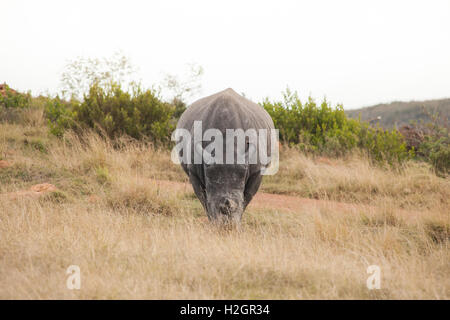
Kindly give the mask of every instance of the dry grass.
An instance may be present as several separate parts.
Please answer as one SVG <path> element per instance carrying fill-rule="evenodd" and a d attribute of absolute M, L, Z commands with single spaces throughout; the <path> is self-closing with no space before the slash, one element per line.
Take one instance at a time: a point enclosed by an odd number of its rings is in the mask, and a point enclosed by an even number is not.
<path fill-rule="evenodd" d="M 450 180 L 437 177 L 432 171 L 428 164 L 411 161 L 398 168 L 384 168 L 372 165 L 369 160 L 359 155 L 350 156 L 344 159 L 329 159 L 321 157 L 315 159 L 308 157 L 293 149 L 285 148 L 280 153 L 281 162 L 279 171 L 276 175 L 267 177 L 263 185 L 263 190 L 267 192 L 296 195 L 304 197 L 359 203 L 382 205 L 387 201 L 394 203 L 398 207 L 414 209 L 430 209 L 438 207 L 449 207 L 450 191 Z"/>
<path fill-rule="evenodd" d="M 88 298 L 176 298 L 195 299 L 214 298 L 337 299 L 407 299 L 450 299 L 450 236 L 448 196 L 449 181 L 435 176 L 425 167 L 412 163 L 399 172 L 373 167 L 365 159 L 334 160 L 309 159 L 291 150 L 284 150 L 279 175 L 265 180 L 263 188 L 267 191 L 377 205 L 373 207 L 356 206 L 350 210 L 320 202 L 316 206 L 285 210 L 275 207 L 249 207 L 240 230 L 220 230 L 209 225 L 199 203 L 188 189 L 178 189 L 159 183 L 154 179 L 187 181 L 181 169 L 171 163 L 168 152 L 153 150 L 131 142 L 119 150 L 94 135 L 89 135 L 84 144 L 71 135 L 63 142 L 47 137 L 42 127 L 1 124 L 0 129 L 0 156 L 12 164 L 10 168 L 0 169 L 0 193 L 25 189 L 36 183 L 51 182 L 61 191 L 37 199 L 0 197 L 0 298 Z M 79 265 L 81 270 L 81 290 L 68 290 L 66 286 L 66 270 L 69 265 Z M 373 264 L 381 267 L 381 290 L 367 290 L 367 267 Z M 419 209 L 414 211 L 397 210 L 401 207 Z"/>

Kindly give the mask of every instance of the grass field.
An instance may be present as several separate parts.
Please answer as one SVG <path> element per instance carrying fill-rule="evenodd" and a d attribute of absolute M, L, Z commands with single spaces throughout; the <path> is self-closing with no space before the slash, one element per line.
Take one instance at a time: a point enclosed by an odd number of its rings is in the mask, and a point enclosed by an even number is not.
<path fill-rule="evenodd" d="M 356 155 L 343 159 L 310 158 L 293 149 L 282 148 L 280 170 L 277 175 L 265 178 L 260 192 L 244 214 L 241 229 L 223 230 L 210 225 L 182 170 L 171 162 L 169 152 L 155 150 L 125 139 L 118 149 L 93 134 L 87 134 L 82 144 L 77 137 L 68 135 L 63 141 L 50 137 L 37 114 L 27 125 L 0 123 L 0 232 L 0 298 L 7 299 L 114 299 L 121 298 L 176 299 L 255 298 L 269 299 L 450 299 L 450 180 L 435 176 L 426 164 L 410 162 L 395 170 L 372 165 L 364 156 Z M 81 290 L 68 290 L 66 269 L 71 265 L 79 265 L 81 273 Z M 381 272 L 381 290 L 369 290 L 366 285 L 369 265 L 379 265 Z M 28 191 L 32 186 L 48 182 L 56 187 L 56 191 L 45 193 Z"/>

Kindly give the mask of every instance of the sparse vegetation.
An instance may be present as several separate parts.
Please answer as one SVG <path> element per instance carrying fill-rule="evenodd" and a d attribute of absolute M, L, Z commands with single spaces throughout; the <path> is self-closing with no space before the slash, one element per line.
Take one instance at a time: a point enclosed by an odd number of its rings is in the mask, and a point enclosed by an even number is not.
<path fill-rule="evenodd" d="M 261 191 L 295 195 L 273 203 L 269 195 L 260 193 L 246 211 L 241 230 L 218 230 L 209 224 L 199 202 L 195 198 L 180 167 L 171 163 L 169 151 L 152 148 L 142 142 L 121 137 L 114 142 L 89 130 L 81 136 L 68 131 L 60 138 L 48 134 L 47 129 L 20 124 L 0 124 L 0 153 L 12 166 L 0 169 L 0 298 L 172 298 L 191 299 L 214 298 L 253 298 L 297 299 L 301 298 L 388 299 L 449 298 L 449 180 L 436 176 L 430 168 L 412 161 L 405 162 L 401 170 L 373 166 L 366 157 L 356 154 L 337 159 L 308 156 L 294 148 L 282 148 L 280 174 L 264 179 Z M 53 183 L 59 191 L 38 198 L 7 196 L 41 182 Z M 66 268 L 73 264 L 79 265 L 82 273 L 82 290 L 66 290 Z M 367 290 L 367 267 L 373 264 L 380 265 L 382 274 L 382 290 Z M 47 153 L 24 143 L 24 138 L 43 143 Z M 319 199 L 304 201 L 297 196 Z"/>
<path fill-rule="evenodd" d="M 21 109 L 28 108 L 31 103 L 31 94 L 26 92 L 26 94 L 18 92 L 12 89 L 6 84 L 2 84 L 0 87 L 0 108 L 11 109 Z"/>
<path fill-rule="evenodd" d="M 223 230 L 210 225 L 181 168 L 170 161 L 169 138 L 177 119 L 186 108 L 185 96 L 199 87 L 192 85 L 201 74 L 201 68 L 191 82 L 168 77 L 173 95 L 171 103 L 164 102 L 156 91 L 143 89 L 136 85 L 123 88 L 112 80 L 120 76 L 120 64 L 114 64 L 116 73 L 98 69 L 99 60 L 78 60 L 68 68 L 64 79 L 70 100 L 54 97 L 32 97 L 7 88 L 0 98 L 0 298 L 137 298 L 306 299 L 450 299 L 450 244 L 448 131 L 441 126 L 422 127 L 420 142 L 412 148 L 397 131 L 371 127 L 366 123 L 346 117 L 342 106 L 333 107 L 325 100 L 319 106 L 312 98 L 302 104 L 295 93 L 287 91 L 283 101 L 262 103 L 273 119 L 281 134 L 280 169 L 276 175 L 265 177 L 260 191 L 245 212 L 241 229 Z M 66 268 L 74 264 L 80 266 L 82 274 L 82 290 L 66 290 Z M 382 273 L 382 290 L 367 290 L 367 267 L 373 264 L 379 265 Z M 93 72 L 83 73 L 83 65 Z"/>
<path fill-rule="evenodd" d="M 294 148 L 285 147 L 280 154 L 282 164 L 277 175 L 265 177 L 262 190 L 273 193 L 295 195 L 303 197 L 363 204 L 382 205 L 387 202 L 392 203 L 399 207 L 414 210 L 423 210 L 430 209 L 438 203 L 448 207 L 449 189 L 450 185 L 447 179 L 442 179 L 433 174 L 430 166 L 424 163 L 418 163 L 411 160 L 405 163 L 399 168 L 381 167 L 372 165 L 370 159 L 363 155 L 355 153 L 344 158 L 337 159 L 322 157 L 311 157 L 299 152 Z"/>

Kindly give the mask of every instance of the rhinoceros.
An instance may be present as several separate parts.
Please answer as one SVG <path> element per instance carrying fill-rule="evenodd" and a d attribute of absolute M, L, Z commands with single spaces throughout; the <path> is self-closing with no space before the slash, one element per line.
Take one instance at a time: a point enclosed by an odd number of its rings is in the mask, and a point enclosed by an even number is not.
<path fill-rule="evenodd" d="M 274 159 L 274 145 L 279 136 L 274 137 L 274 124 L 269 114 L 259 105 L 238 94 L 230 88 L 199 100 L 190 105 L 181 116 L 178 122 L 176 131 L 186 133 L 185 139 L 180 142 L 180 135 L 174 135 L 172 139 L 178 141 L 178 147 L 175 152 L 183 169 L 188 176 L 196 195 L 202 204 L 210 221 L 220 224 L 229 223 L 239 225 L 244 211 L 260 187 L 264 171 L 273 165 Z M 201 128 L 200 141 L 195 139 L 199 125 Z M 250 133 L 256 132 L 258 137 L 252 137 Z M 212 148 L 213 142 L 221 143 L 216 145 Z M 278 141 L 276 143 L 276 152 L 278 152 Z M 241 133 L 244 133 L 244 142 L 242 138 Z M 259 134 L 265 131 L 267 135 Z M 265 160 L 262 155 L 268 155 Z"/>

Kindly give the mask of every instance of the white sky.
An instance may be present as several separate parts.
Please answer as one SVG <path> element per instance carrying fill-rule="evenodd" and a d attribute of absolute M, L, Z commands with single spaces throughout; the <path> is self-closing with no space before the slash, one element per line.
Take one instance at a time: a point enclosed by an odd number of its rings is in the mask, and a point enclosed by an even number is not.
<path fill-rule="evenodd" d="M 207 95 L 231 87 L 258 102 L 264 97 L 278 98 L 286 86 L 299 91 L 302 98 L 311 95 L 319 100 L 324 96 L 333 103 L 343 103 L 347 109 L 396 100 L 415 100 L 450 97 L 450 1 L 380 1 L 235 1 L 131 1 L 82 1 L 34 1 L 0 0 L 0 81 L 20 90 L 32 90 L 33 94 L 44 92 L 57 92 L 62 69 L 67 60 L 78 56 L 97 57 L 110 56 L 114 51 L 122 50 L 140 70 L 139 76 L 147 87 L 160 81 L 165 72 L 182 73 L 187 63 L 196 62 L 205 68 L 202 95 Z"/>

